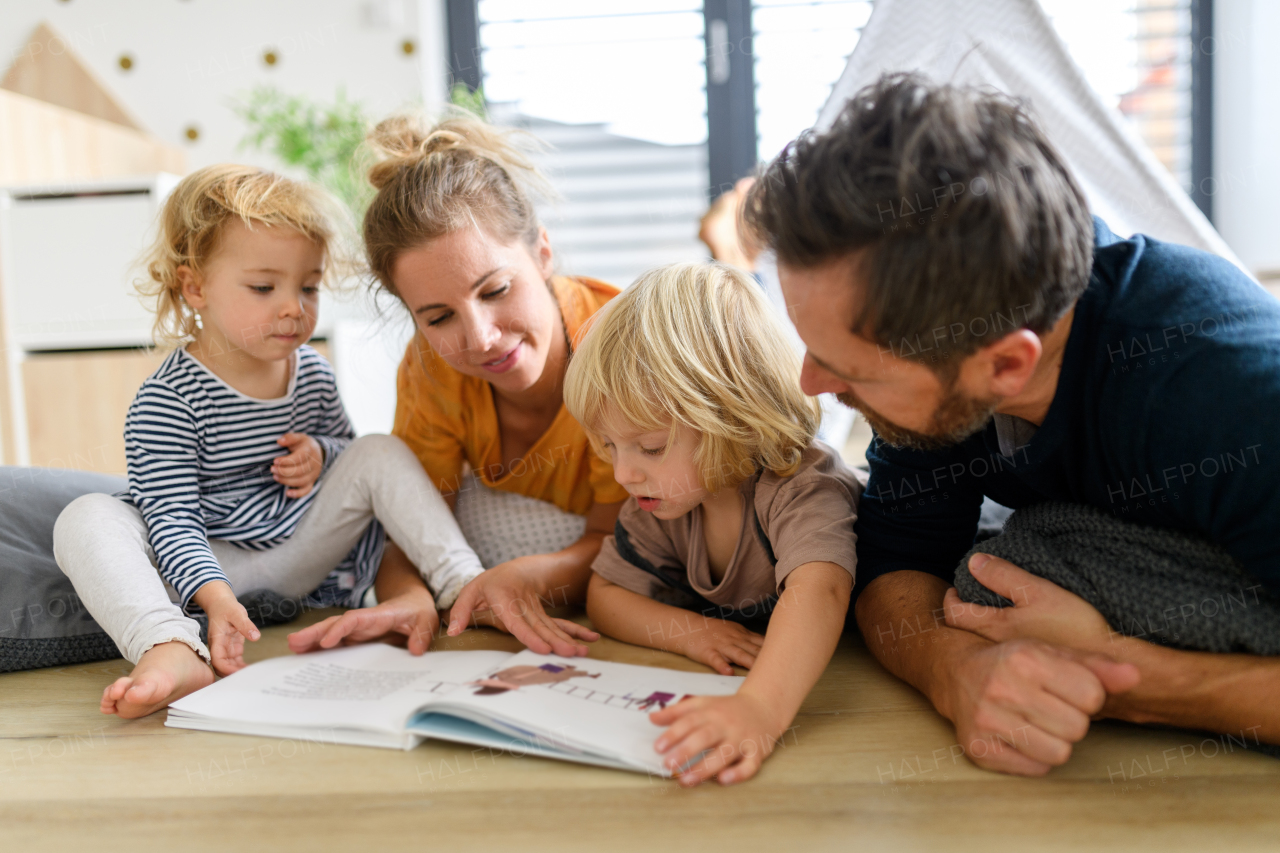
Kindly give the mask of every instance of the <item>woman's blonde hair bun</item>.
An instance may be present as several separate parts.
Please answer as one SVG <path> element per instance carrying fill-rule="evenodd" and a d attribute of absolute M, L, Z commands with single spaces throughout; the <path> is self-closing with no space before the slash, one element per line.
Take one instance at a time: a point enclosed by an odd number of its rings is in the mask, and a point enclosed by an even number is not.
<path fill-rule="evenodd" d="M 463 227 L 478 225 L 505 243 L 521 239 L 532 246 L 541 228 L 535 210 L 535 200 L 555 200 L 554 191 L 533 162 L 531 153 L 545 146 L 530 134 L 520 130 L 495 126 L 469 113 L 459 111 L 432 124 L 419 114 L 397 114 L 378 123 L 367 136 L 367 147 L 374 160 L 367 177 L 377 192 L 365 215 L 363 228 L 367 255 L 372 272 L 386 289 L 396 294 L 390 272 L 400 252 Z"/>

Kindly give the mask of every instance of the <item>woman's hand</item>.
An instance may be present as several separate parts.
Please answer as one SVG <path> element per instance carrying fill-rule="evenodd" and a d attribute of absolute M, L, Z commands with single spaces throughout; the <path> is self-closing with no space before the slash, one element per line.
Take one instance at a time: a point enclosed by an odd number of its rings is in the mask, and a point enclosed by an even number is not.
<path fill-rule="evenodd" d="M 538 556 L 517 558 L 489 569 L 466 585 L 459 594 L 450 612 L 448 636 L 458 636 L 474 620 L 475 624 L 489 624 L 511 634 L 532 651 L 542 654 L 552 653 L 567 657 L 588 655 L 588 648 L 577 641 L 593 642 L 599 638 L 599 634 L 571 621 L 550 617 L 545 611 L 544 602 L 554 606 L 564 593 L 563 589 L 553 589 L 542 579 Z"/>
<path fill-rule="evenodd" d="M 412 655 L 422 655 L 430 646 L 432 637 L 439 628 L 440 621 L 432 597 L 425 590 L 402 595 L 372 607 L 350 610 L 338 616 L 334 616 L 288 635 L 288 646 L 296 654 L 371 641 L 393 633 L 406 635 L 408 639 L 407 648 Z"/>
<path fill-rule="evenodd" d="M 725 785 L 747 780 L 755 774 L 783 734 L 783 729 L 776 721 L 774 712 L 765 701 L 741 690 L 733 696 L 692 697 L 649 715 L 651 723 L 671 727 L 655 741 L 655 750 L 663 754 L 663 764 L 674 772 L 701 756 L 693 765 L 679 774 L 680 785 L 694 786 L 713 776 Z"/>

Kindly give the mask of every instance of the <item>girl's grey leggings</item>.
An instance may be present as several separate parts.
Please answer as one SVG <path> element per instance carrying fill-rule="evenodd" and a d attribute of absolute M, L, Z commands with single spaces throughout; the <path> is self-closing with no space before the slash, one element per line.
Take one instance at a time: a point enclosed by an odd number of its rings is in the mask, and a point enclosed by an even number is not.
<path fill-rule="evenodd" d="M 266 588 L 286 596 L 304 596 L 313 590 L 345 559 L 375 516 L 419 570 L 441 608 L 450 606 L 463 586 L 484 570 L 462 533 L 451 511 L 408 447 L 394 436 L 368 435 L 353 441 L 316 485 L 319 490 L 292 537 L 265 552 L 246 550 L 224 540 L 209 540 L 213 553 L 237 593 Z M 72 582 L 85 607 L 130 662 L 137 663 L 144 652 L 159 643 L 183 641 L 207 661 L 211 658 L 199 635 L 198 623 L 181 612 L 174 591 L 159 576 L 145 521 L 135 506 L 106 494 L 87 494 L 74 501 L 60 514 L 53 531 L 56 562 Z"/>

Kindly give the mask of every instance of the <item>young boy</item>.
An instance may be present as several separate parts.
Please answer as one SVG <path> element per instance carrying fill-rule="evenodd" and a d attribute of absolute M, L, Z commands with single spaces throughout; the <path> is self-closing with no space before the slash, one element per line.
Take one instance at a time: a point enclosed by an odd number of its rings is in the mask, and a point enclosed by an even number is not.
<path fill-rule="evenodd" d="M 727 265 L 671 265 L 649 272 L 603 310 L 575 352 L 566 377 L 565 404 L 613 463 L 615 479 L 631 494 L 594 564 L 586 608 L 597 630 L 627 642 L 681 653 L 729 675 L 733 663 L 751 670 L 742 688 L 732 697 L 695 697 L 650 715 L 654 724 L 671 726 L 654 745 L 674 771 L 701 757 L 679 775 L 684 785 L 715 776 L 724 784 L 750 779 L 784 733 L 835 650 L 849 603 L 856 560 L 854 524 L 861 483 L 833 450 L 814 441 L 819 409 L 799 388 L 799 363 L 756 283 Z"/>

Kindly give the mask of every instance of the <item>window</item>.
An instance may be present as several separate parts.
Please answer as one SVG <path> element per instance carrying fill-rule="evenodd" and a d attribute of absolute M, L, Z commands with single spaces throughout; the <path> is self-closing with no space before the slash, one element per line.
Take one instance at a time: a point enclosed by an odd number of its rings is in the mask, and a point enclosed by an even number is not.
<path fill-rule="evenodd" d="M 872 4 L 869 0 L 759 0 L 753 7 L 757 115 L 760 160 L 771 160 L 786 143 L 813 124 L 845 66 L 870 15 Z"/>

